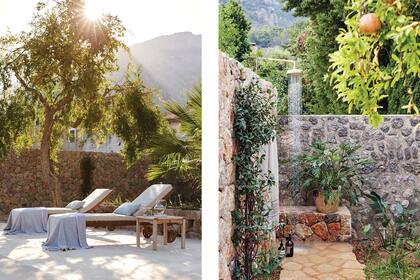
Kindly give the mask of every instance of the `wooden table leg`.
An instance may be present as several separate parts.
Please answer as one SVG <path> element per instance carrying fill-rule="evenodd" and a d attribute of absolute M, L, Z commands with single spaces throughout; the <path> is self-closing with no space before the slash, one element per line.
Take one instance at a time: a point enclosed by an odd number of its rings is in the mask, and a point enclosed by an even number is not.
<path fill-rule="evenodd" d="M 167 245 L 168 243 L 168 225 L 167 223 L 163 223 L 163 229 L 164 241 L 164 245 Z"/>
<path fill-rule="evenodd" d="M 181 249 L 185 249 L 186 237 L 186 222 L 184 218 L 182 221 L 181 238 Z"/>
<path fill-rule="evenodd" d="M 137 219 L 136 224 L 136 246 L 139 247 L 140 247 L 140 236 L 141 232 L 140 227 L 140 223 Z"/>
<path fill-rule="evenodd" d="M 157 250 L 157 221 L 155 220 L 153 220 L 153 231 L 152 235 L 153 243 L 153 250 Z"/>

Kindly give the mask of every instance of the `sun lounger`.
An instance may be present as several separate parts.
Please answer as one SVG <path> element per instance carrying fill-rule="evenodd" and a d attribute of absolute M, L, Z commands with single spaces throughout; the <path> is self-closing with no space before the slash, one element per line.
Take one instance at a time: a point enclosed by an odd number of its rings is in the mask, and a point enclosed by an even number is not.
<path fill-rule="evenodd" d="M 155 206 L 158 201 L 162 199 L 169 194 L 172 189 L 172 186 L 168 184 L 156 184 L 152 185 L 143 192 L 134 200 L 131 202 L 133 203 L 141 205 L 137 211 L 131 216 L 112 213 L 85 213 L 86 221 L 86 225 L 94 227 L 110 227 L 130 225 L 136 225 L 136 217 L 144 214 L 147 210 L 151 209 Z"/>
<path fill-rule="evenodd" d="M 103 201 L 109 197 L 112 192 L 112 190 L 108 189 L 95 189 L 91 194 L 84 199 L 82 200 L 86 203 L 84 203 L 83 207 L 77 210 L 73 210 L 68 208 L 62 207 L 47 207 L 48 213 L 48 215 L 56 214 L 71 213 L 77 213 L 77 212 L 81 213 L 85 213 L 90 212 L 100 205 Z"/>
<path fill-rule="evenodd" d="M 111 194 L 112 190 L 108 189 L 95 189 L 92 193 L 83 200 L 84 203 L 81 209 L 75 210 L 64 207 L 44 207 L 22 208 L 18 208 L 14 209 L 10 212 L 7 224 L 4 230 L 9 234 L 20 233 L 37 233 L 46 231 L 46 226 L 49 215 L 69 213 L 85 213 L 93 210 Z"/>

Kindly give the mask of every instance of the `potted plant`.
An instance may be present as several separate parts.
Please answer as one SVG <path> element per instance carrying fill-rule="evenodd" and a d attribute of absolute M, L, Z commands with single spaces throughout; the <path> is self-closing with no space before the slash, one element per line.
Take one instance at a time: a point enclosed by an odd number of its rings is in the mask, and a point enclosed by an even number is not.
<path fill-rule="evenodd" d="M 368 162 L 366 158 L 361 158 L 355 154 L 359 147 L 351 144 L 343 144 L 327 149 L 326 144 L 322 142 L 318 141 L 310 145 L 310 152 L 301 154 L 297 158 L 297 163 L 301 170 L 294 176 L 290 182 L 291 185 L 302 190 L 307 194 L 315 195 L 315 205 L 318 211 L 324 213 L 332 213 L 337 211 L 342 197 L 347 194 L 351 196 L 355 195 L 357 184 L 361 184 L 363 179 L 360 174 L 362 169 Z"/>

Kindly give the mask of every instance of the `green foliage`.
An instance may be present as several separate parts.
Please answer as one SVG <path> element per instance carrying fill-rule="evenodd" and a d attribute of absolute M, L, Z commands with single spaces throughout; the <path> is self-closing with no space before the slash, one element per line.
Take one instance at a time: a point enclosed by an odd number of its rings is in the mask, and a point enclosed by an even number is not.
<path fill-rule="evenodd" d="M 255 72 L 262 78 L 272 83 L 274 87 L 276 87 L 278 93 L 277 102 L 277 108 L 278 114 L 283 115 L 287 115 L 288 111 L 288 79 L 287 74 L 288 64 L 280 63 L 276 61 L 258 60 L 258 70 L 256 65 L 256 57 L 260 57 L 262 56 L 270 58 L 277 58 L 290 59 L 291 55 L 287 51 L 280 49 L 273 49 L 275 50 L 266 51 L 263 53 L 258 53 L 258 52 L 254 55 L 247 58 L 243 63 L 246 67 L 250 68 Z"/>
<path fill-rule="evenodd" d="M 114 96 L 112 108 L 112 129 L 123 141 L 124 147 L 122 152 L 129 166 L 142 157 L 147 149 L 152 143 L 154 137 L 160 133 L 163 122 L 163 117 L 157 107 L 152 103 L 153 92 L 144 85 L 139 72 L 130 73 L 130 71 L 121 85 L 118 85 L 118 91 L 125 93 Z"/>
<path fill-rule="evenodd" d="M 34 131 L 34 121 L 33 123 L 35 113 L 32 106 L 25 101 L 20 92 L 14 94 L 10 94 L 5 91 L 5 92 L 0 93 L 0 159 L 3 159 L 7 155 L 10 150 L 14 150 L 18 152 L 24 147 L 28 146 L 32 143 L 32 139 L 23 137 L 20 136 L 25 133 L 28 134 Z"/>
<path fill-rule="evenodd" d="M 250 41 L 255 44 L 262 48 L 266 48 L 279 46 L 287 44 L 289 39 L 289 34 L 287 30 L 277 26 L 263 26 L 259 28 L 253 28 L 250 30 L 249 37 Z"/>
<path fill-rule="evenodd" d="M 404 209 L 402 205 L 398 202 L 395 207 L 394 212 L 391 212 L 386 201 L 374 191 L 370 191 L 369 193 L 362 193 L 362 195 L 370 199 L 371 203 L 369 205 L 377 217 L 380 217 L 380 227 L 375 223 L 366 225 L 366 230 L 365 234 L 369 237 L 370 235 L 374 234 L 381 240 L 382 246 L 389 249 L 395 247 L 398 241 L 404 244 L 409 240 L 415 238 L 415 228 L 420 225 L 416 218 L 417 209 L 410 210 Z"/>
<path fill-rule="evenodd" d="M 15 35 L 11 33 L 0 38 L 0 76 L 5 89 L 10 90 L 15 94 L 19 94 L 22 103 L 31 105 L 36 114 L 29 116 L 32 122 L 37 121 L 42 132 L 38 135 L 41 145 L 41 149 L 48 150 L 50 162 L 55 158 L 62 137 L 69 127 L 78 127 L 82 130 L 93 133 L 105 128 L 107 102 L 111 91 L 104 74 L 117 70 L 117 66 L 115 54 L 119 48 L 126 46 L 120 41 L 125 30 L 120 20 L 116 17 L 109 15 L 104 15 L 99 21 L 91 22 L 84 18 L 83 6 L 85 2 L 78 0 L 55 1 L 53 5 L 48 5 L 44 2 L 39 2 L 30 25 L 30 29 Z M 33 131 L 20 130 L 16 132 L 20 137 L 33 138 Z M 43 172 L 54 172 L 52 168 Z"/>
<path fill-rule="evenodd" d="M 187 95 L 187 103 L 185 107 L 175 103 L 165 103 L 164 106 L 166 110 L 175 116 L 180 123 L 178 132 L 174 129 L 167 127 L 159 134 L 152 138 L 149 148 L 153 163 L 150 167 L 147 173 L 147 179 L 152 180 L 171 175 L 175 176 L 189 182 L 197 188 L 201 188 L 201 151 L 202 129 L 202 93 L 201 84 L 197 84 Z M 178 137 L 177 133 L 181 134 Z"/>
<path fill-rule="evenodd" d="M 91 157 L 87 156 L 83 158 L 82 158 L 80 162 L 80 171 L 82 180 L 81 189 L 81 193 L 85 196 L 86 196 L 91 193 L 93 184 L 93 179 L 92 177 L 95 166 L 93 161 Z"/>
<path fill-rule="evenodd" d="M 200 198 L 196 198 L 188 201 L 184 201 L 180 198 L 182 197 L 181 194 L 178 194 L 177 199 L 168 200 L 168 208 L 174 209 L 193 210 L 201 210 L 201 200 Z"/>
<path fill-rule="evenodd" d="M 262 278 L 266 280 L 272 279 L 271 275 L 277 270 L 278 270 L 280 265 L 281 265 L 282 260 L 283 259 L 278 256 L 278 250 L 277 248 L 273 248 L 268 251 L 269 252 L 261 251 L 259 253 L 259 262 L 256 267 L 254 272 L 255 278 L 259 279 Z"/>
<path fill-rule="evenodd" d="M 247 19 L 240 5 L 237 0 L 229 0 L 226 4 L 222 5 L 219 10 L 219 49 L 239 61 L 241 61 L 250 53 L 251 49 L 248 36 L 251 26 L 250 22 Z"/>
<path fill-rule="evenodd" d="M 364 269 L 366 275 L 366 279 L 371 280 L 390 280 L 399 279 L 412 280 L 416 280 L 420 278 L 420 274 L 419 270 L 417 266 L 409 257 L 409 253 L 400 243 L 391 251 L 389 256 L 385 258 L 375 257 L 368 260 Z M 414 249 L 420 250 L 419 242 L 416 242 Z"/>
<path fill-rule="evenodd" d="M 234 112 L 234 133 L 237 149 L 233 159 L 236 166 L 236 193 L 235 197 L 236 205 L 235 209 L 232 213 L 234 228 L 233 242 L 238 254 L 238 265 L 235 274 L 238 279 L 254 279 L 257 275 L 266 276 L 271 273 L 271 264 L 276 262 L 277 255 L 271 255 L 262 248 L 262 243 L 268 241 L 273 228 L 268 219 L 270 209 L 267 205 L 265 194 L 274 184 L 273 175 L 262 171 L 261 165 L 265 156 L 262 152 L 262 147 L 271 141 L 275 135 L 276 118 L 272 113 L 272 109 L 275 104 L 270 92 L 266 95 L 262 90 L 258 81 L 254 79 L 248 85 L 244 85 L 236 90 L 236 98 Z"/>
<path fill-rule="evenodd" d="M 361 147 L 350 144 L 341 144 L 336 147 L 328 149 L 325 143 L 319 141 L 310 145 L 310 152 L 299 155 L 297 159 L 297 163 L 301 170 L 292 179 L 290 183 L 293 187 L 302 189 L 308 192 L 318 191 L 324 193 L 325 202 L 337 194 L 341 197 L 342 194 L 349 196 L 351 198 L 357 198 L 356 191 L 358 186 L 363 182 L 362 171 L 368 160 L 357 155 L 356 152 Z"/>
<path fill-rule="evenodd" d="M 409 102 L 400 107 L 410 113 L 420 114 L 415 101 L 414 90 L 419 87 L 420 69 L 418 62 L 420 46 L 419 38 L 420 30 L 420 23 L 406 13 L 407 9 L 404 1 L 396 0 L 392 6 L 382 1 L 370 0 L 354 0 L 345 8 L 349 11 L 346 21 L 346 29 L 342 29 L 337 37 L 339 50 L 330 55 L 332 72 L 331 79 L 340 98 L 349 104 L 349 113 L 354 106 L 363 114 L 369 116 L 369 122 L 375 126 L 384 120 L 380 113 L 383 100 L 392 95 L 405 95 Z M 375 12 L 382 24 L 378 34 L 368 35 L 361 33 L 358 28 L 359 19 L 368 12 Z M 396 87 L 397 93 L 394 88 L 397 83 L 401 86 Z"/>
<path fill-rule="evenodd" d="M 297 24 L 291 32 L 292 42 L 290 48 L 293 55 L 300 59 L 300 67 L 304 70 L 303 83 L 303 104 L 304 112 L 310 114 L 341 114 L 346 113 L 346 105 L 336 101 L 337 94 L 328 81 L 325 81 L 324 77 L 329 71 L 329 62 L 328 55 L 338 49 L 338 45 L 335 40 L 340 28 L 344 28 L 345 11 L 344 7 L 347 1 L 343 0 L 320 1 L 316 0 L 279 0 L 285 4 L 285 10 L 293 11 L 296 16 L 304 16 L 309 18 L 309 22 Z"/>

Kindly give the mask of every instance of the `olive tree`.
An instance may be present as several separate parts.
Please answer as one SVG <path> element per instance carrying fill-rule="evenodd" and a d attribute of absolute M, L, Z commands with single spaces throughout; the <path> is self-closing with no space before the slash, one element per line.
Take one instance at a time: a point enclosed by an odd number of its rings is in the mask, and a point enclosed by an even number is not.
<path fill-rule="evenodd" d="M 61 205 L 61 188 L 57 175 L 57 154 L 62 142 L 63 137 L 71 127 L 80 129 L 82 135 L 99 138 L 111 132 L 113 118 L 112 113 L 117 111 L 111 107 L 119 101 L 113 101 L 121 93 L 123 94 L 126 87 L 133 88 L 133 81 L 127 81 L 119 85 L 112 84 L 107 78 L 108 74 L 118 69 L 116 51 L 127 48 L 121 40 L 126 30 L 118 17 L 106 14 L 94 21 L 87 19 L 84 15 L 84 0 L 58 0 L 39 2 L 30 25 L 30 30 L 16 34 L 8 34 L 0 38 L 0 77 L 5 90 L 14 92 L 25 103 L 31 103 L 34 114 L 27 117 L 31 119 L 29 126 L 34 127 L 19 132 L 21 137 L 26 137 L 28 145 L 33 140 L 40 144 L 40 164 L 43 184 L 51 190 L 53 204 L 57 206 Z M 141 88 L 134 93 L 141 95 Z"/>

